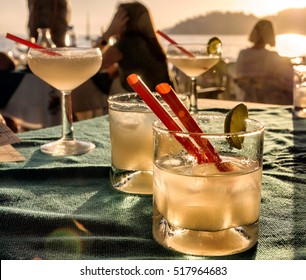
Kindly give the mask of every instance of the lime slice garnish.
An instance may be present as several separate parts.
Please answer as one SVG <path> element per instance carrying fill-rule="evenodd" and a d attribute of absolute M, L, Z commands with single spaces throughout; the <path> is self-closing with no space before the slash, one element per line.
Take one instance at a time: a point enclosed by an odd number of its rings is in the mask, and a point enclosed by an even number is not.
<path fill-rule="evenodd" d="M 246 105 L 242 103 L 240 103 L 230 110 L 226 116 L 224 126 L 224 132 L 227 133 L 237 133 L 241 132 L 246 131 L 246 123 L 245 121 L 248 117 L 248 110 Z M 227 138 L 228 143 L 232 146 L 238 149 L 241 149 L 244 139 L 242 136 L 234 135 Z"/>
<path fill-rule="evenodd" d="M 220 53 L 221 41 L 218 37 L 213 37 L 208 41 L 208 45 L 207 50 L 208 54 L 216 54 Z"/>

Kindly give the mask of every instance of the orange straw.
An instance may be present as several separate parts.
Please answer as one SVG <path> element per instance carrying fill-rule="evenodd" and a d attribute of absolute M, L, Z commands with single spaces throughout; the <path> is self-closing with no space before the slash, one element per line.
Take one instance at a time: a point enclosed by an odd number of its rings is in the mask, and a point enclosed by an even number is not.
<path fill-rule="evenodd" d="M 184 126 L 189 132 L 202 133 L 203 132 L 192 116 L 169 84 L 165 83 L 162 83 L 156 86 L 157 92 L 159 92 L 164 101 L 167 103 L 174 113 L 179 119 Z M 221 159 L 215 149 L 207 139 L 199 137 L 196 134 L 192 136 L 200 147 L 202 148 L 209 162 L 215 162 L 213 163 L 221 162 Z"/>
<path fill-rule="evenodd" d="M 54 52 L 50 51 L 39 45 L 33 43 L 29 41 L 28 41 L 16 36 L 9 33 L 7 33 L 6 36 L 6 38 L 10 39 L 16 42 L 27 46 L 31 48 L 34 48 L 40 50 L 45 53 L 50 55 L 57 56 L 61 56 L 61 54 Z"/>
<path fill-rule="evenodd" d="M 168 130 L 177 131 L 183 131 L 179 125 L 175 121 L 169 113 L 160 103 L 157 99 L 137 74 L 131 74 L 126 78 L 129 84 L 139 95 L 162 122 L 166 126 Z M 175 137 L 183 146 L 188 152 L 196 158 L 199 164 L 206 162 L 208 162 L 208 160 L 201 150 L 196 147 L 190 139 L 182 137 L 175 135 Z"/>
<path fill-rule="evenodd" d="M 159 30 L 157 30 L 156 33 L 160 35 L 170 43 L 178 46 L 176 47 L 181 50 L 184 53 L 191 57 L 194 57 L 194 55 L 190 52 L 184 48 L 178 45 L 178 43 L 172 39 L 167 35 L 161 31 Z"/>

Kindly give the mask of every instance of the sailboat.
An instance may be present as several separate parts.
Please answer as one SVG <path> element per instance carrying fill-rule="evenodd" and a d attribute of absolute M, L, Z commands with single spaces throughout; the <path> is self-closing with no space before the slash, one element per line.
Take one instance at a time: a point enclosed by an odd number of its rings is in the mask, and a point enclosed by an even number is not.
<path fill-rule="evenodd" d="M 89 13 L 87 13 L 86 20 L 86 34 L 85 38 L 86 40 L 90 40 L 90 20 Z"/>

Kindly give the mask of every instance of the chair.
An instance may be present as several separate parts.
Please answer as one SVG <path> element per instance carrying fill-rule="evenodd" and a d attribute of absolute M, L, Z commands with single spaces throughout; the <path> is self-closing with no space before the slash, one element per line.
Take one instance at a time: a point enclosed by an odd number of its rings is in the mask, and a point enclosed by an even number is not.
<path fill-rule="evenodd" d="M 226 68 L 226 63 L 222 61 L 222 62 L 213 67 L 203 74 L 197 78 L 197 88 L 198 98 L 219 99 L 224 99 L 220 97 L 225 94 L 226 86 L 226 75 L 224 67 Z M 179 93 L 185 93 L 190 92 L 190 82 L 191 84 L 190 78 L 186 76 L 183 72 L 174 67 L 169 69 L 170 78 L 174 87 L 175 91 Z"/>
<path fill-rule="evenodd" d="M 215 99 L 220 99 L 221 95 L 223 95 L 225 91 L 225 87 L 223 86 L 211 86 L 213 87 L 209 87 L 199 88 L 197 92 L 198 92 L 198 98 Z"/>
<path fill-rule="evenodd" d="M 18 128 L 18 132 L 26 130 L 39 129 L 44 127 L 48 127 L 61 124 L 60 96 L 56 90 L 46 83 L 31 73 L 27 73 L 17 88 L 5 107 L 0 109 L 0 112 L 7 121 L 7 122 L 13 129 Z M 107 100 L 107 95 L 100 91 L 96 86 L 91 79 L 90 79 L 72 91 L 72 108 L 74 119 L 74 121 L 82 120 L 106 114 L 108 109 Z M 57 97 L 51 109 L 52 97 Z"/>
<path fill-rule="evenodd" d="M 234 81 L 244 93 L 244 97 L 243 101 L 270 104 L 291 105 L 293 101 L 293 91 L 288 90 L 281 86 L 280 82 L 270 77 L 253 76 L 255 77 L 243 77 L 235 78 Z"/>
<path fill-rule="evenodd" d="M 60 123 L 60 113 L 51 114 L 48 110 L 50 95 L 52 92 L 53 88 L 31 73 L 27 73 L 22 80 L 4 108 L 0 111 L 5 119 L 10 123 L 13 122 L 18 128 L 18 132 L 25 130 L 34 129 L 56 125 Z"/>

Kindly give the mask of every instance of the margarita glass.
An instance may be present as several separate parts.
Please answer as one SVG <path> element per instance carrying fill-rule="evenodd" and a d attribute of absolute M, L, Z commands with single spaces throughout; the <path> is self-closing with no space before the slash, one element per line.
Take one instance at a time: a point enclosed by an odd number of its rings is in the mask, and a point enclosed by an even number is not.
<path fill-rule="evenodd" d="M 95 148 L 93 143 L 75 140 L 73 136 L 71 94 L 72 90 L 79 86 L 95 74 L 100 68 L 102 61 L 102 55 L 99 48 L 53 48 L 43 50 L 31 48 L 28 53 L 28 65 L 34 74 L 61 92 L 62 98 L 61 107 L 62 105 L 62 137 L 58 140 L 41 146 L 41 151 L 51 155 L 58 156 L 80 154 L 86 153 Z"/>
<path fill-rule="evenodd" d="M 208 44 L 170 44 L 167 48 L 167 58 L 170 63 L 176 67 L 190 78 L 191 82 L 190 97 L 190 110 L 194 113 L 198 112 L 197 100 L 197 77 L 201 75 L 207 71 L 212 67 L 219 62 L 221 54 L 221 43 L 213 44 L 213 50 L 212 45 Z"/>

